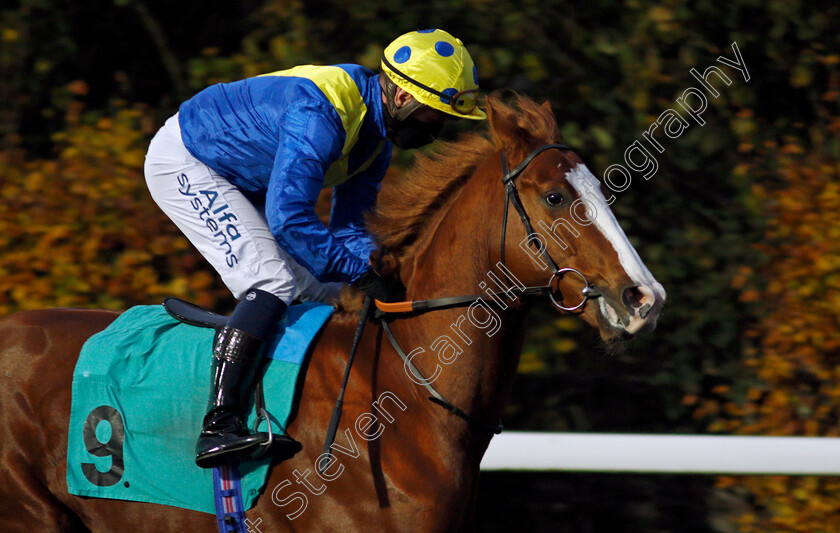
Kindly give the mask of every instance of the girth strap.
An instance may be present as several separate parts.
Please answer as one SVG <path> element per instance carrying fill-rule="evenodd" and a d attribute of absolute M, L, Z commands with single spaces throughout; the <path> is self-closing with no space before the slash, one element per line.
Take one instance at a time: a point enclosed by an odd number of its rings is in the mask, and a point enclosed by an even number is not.
<path fill-rule="evenodd" d="M 213 468 L 213 484 L 217 521 L 220 533 L 245 533 L 251 529 L 246 524 L 245 512 L 243 503 L 240 473 L 236 464 L 231 463 Z"/>

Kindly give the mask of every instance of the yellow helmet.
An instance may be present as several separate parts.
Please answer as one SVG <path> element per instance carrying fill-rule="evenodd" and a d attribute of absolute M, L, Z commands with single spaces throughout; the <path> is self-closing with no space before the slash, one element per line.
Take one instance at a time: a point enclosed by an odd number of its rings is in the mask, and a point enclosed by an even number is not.
<path fill-rule="evenodd" d="M 413 96 L 416 100 L 425 105 L 456 117 L 477 120 L 486 119 L 486 114 L 475 106 L 479 88 L 477 70 L 463 42 L 445 31 L 437 29 L 410 32 L 398 37 L 385 49 L 381 67 L 390 80 Z"/>

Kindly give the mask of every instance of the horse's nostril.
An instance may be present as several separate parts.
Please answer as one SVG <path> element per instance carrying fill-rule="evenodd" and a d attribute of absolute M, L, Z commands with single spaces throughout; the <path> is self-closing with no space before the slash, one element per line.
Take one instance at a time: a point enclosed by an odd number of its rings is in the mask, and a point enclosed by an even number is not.
<path fill-rule="evenodd" d="M 634 310 L 645 304 L 645 294 L 640 290 L 638 286 L 632 286 L 627 288 L 623 291 L 622 298 L 624 305 L 629 309 Z"/>
<path fill-rule="evenodd" d="M 645 285 L 629 286 L 622 292 L 622 299 L 625 306 L 631 313 L 636 314 L 643 319 L 646 319 L 650 313 L 656 301 L 655 295 L 651 289 Z"/>
<path fill-rule="evenodd" d="M 638 315 L 641 319 L 646 319 L 656 304 L 656 295 L 651 288 L 646 285 L 633 285 L 625 289 L 621 294 L 621 298 L 624 303 L 625 309 L 629 310 L 631 315 Z"/>

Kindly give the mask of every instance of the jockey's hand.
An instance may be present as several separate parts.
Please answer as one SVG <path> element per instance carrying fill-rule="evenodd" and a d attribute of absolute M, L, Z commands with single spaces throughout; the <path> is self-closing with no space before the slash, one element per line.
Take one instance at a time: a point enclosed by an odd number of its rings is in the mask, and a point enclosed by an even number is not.
<path fill-rule="evenodd" d="M 382 278 L 372 269 L 369 269 L 353 284 L 359 289 L 375 299 L 384 302 L 388 301 L 389 294 L 389 290 Z"/>

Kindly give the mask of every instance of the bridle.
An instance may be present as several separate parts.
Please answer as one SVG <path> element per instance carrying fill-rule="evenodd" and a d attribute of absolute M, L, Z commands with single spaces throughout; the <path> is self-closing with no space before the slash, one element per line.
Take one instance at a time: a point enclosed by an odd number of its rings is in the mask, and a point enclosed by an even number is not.
<path fill-rule="evenodd" d="M 376 316 L 381 319 L 383 329 L 392 346 L 402 359 L 405 366 L 417 377 L 421 378 L 424 386 L 431 395 L 428 399 L 444 407 L 454 414 L 473 424 L 498 434 L 502 429 L 501 424 L 492 425 L 472 417 L 441 396 L 428 382 L 412 363 L 410 358 L 402 349 L 391 331 L 386 315 L 401 314 L 419 314 L 434 310 L 469 305 L 484 295 L 461 296 L 393 303 L 376 302 L 377 311 Z M 534 287 L 516 288 L 510 290 L 523 297 L 548 296 L 556 307 L 564 311 L 573 312 L 582 308 L 589 299 L 601 296 L 597 288 L 589 283 L 583 273 L 571 267 L 560 268 L 544 246 L 540 252 L 542 256 L 552 268 L 552 274 L 547 285 Z M 519 215 L 528 236 L 533 235 L 535 232 L 516 188 L 515 181 L 535 158 L 544 151 L 552 149 L 571 152 L 571 148 L 564 144 L 546 144 L 533 151 L 515 168 L 509 170 L 504 152 L 501 152 L 502 182 L 505 187 L 505 204 L 501 232 L 501 265 L 505 267 L 505 247 L 509 206 L 512 204 Z M 567 273 L 572 273 L 580 277 L 585 286 L 581 289 L 582 300 L 574 306 L 564 306 L 554 298 L 553 282 Z M 506 291 L 498 291 L 494 296 L 501 297 Z"/>
<path fill-rule="evenodd" d="M 430 395 L 428 399 L 473 425 L 496 434 L 503 430 L 501 423 L 494 425 L 473 417 L 444 398 L 429 382 L 415 366 L 392 333 L 387 316 L 392 315 L 415 315 L 435 310 L 469 305 L 486 295 L 469 295 L 389 303 L 376 300 L 375 318 L 381 319 L 381 325 L 392 346 L 403 361 L 404 367 L 419 379 Z M 571 267 L 560 268 L 544 246 L 539 252 L 553 270 L 547 286 L 517 288 L 486 294 L 498 298 L 512 293 L 524 297 L 548 296 L 554 306 L 564 311 L 573 312 L 582 308 L 589 299 L 601 296 L 597 288 L 589 283 L 583 273 Z M 505 154 L 501 151 L 502 182 L 505 187 L 505 202 L 501 233 L 501 264 L 505 269 L 505 247 L 509 207 L 511 203 L 519 215 L 529 238 L 535 232 L 517 191 L 515 181 L 537 156 L 548 149 L 571 151 L 570 147 L 563 144 L 546 144 L 531 152 L 521 163 L 511 170 L 508 169 Z M 331 445 L 334 440 L 340 415 L 344 392 L 363 326 L 369 317 L 371 306 L 368 296 L 356 332 L 345 372 L 344 378 L 328 431 L 323 453 L 329 454 Z M 564 306 L 555 299 L 553 283 L 567 273 L 574 273 L 585 283 L 581 290 L 582 300 L 574 306 Z M 529 245 L 533 244 L 534 240 L 529 240 Z"/>
<path fill-rule="evenodd" d="M 572 312 L 582 308 L 588 299 L 600 296 L 596 288 L 590 284 L 585 276 L 579 270 L 569 267 L 560 268 L 551 256 L 545 246 L 540 251 L 542 256 L 552 268 L 552 275 L 546 287 L 548 295 L 553 305 L 562 310 Z M 502 182 L 505 187 L 505 203 L 501 234 L 501 264 L 505 267 L 505 243 L 509 205 L 512 203 L 520 218 L 529 237 L 535 234 L 533 227 L 518 194 L 515 181 L 533 160 L 536 156 L 549 149 L 556 149 L 562 151 L 571 151 L 572 149 L 564 144 L 546 144 L 533 151 L 518 165 L 514 169 L 509 170 L 504 152 L 501 152 L 501 162 L 503 175 Z M 554 281 L 569 272 L 573 273 L 580 277 L 584 284 L 581 291 L 583 298 L 578 304 L 570 307 L 564 306 L 557 302 L 554 296 L 553 285 Z M 529 239 L 529 245 L 534 243 L 534 239 Z"/>

